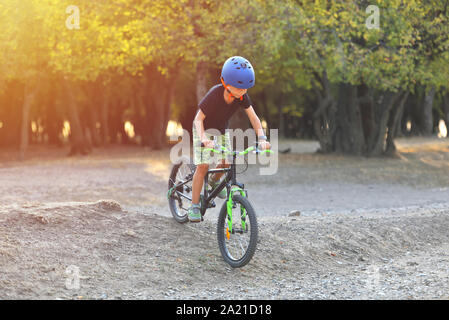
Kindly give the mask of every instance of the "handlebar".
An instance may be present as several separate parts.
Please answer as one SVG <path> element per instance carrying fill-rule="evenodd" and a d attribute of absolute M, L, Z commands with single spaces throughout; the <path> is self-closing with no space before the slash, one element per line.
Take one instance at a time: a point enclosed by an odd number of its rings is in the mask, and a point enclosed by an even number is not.
<path fill-rule="evenodd" d="M 249 147 L 243 151 L 239 152 L 240 151 L 232 151 L 228 150 L 224 147 L 218 144 L 215 144 L 214 148 L 204 148 L 204 143 L 201 143 L 201 147 L 202 147 L 204 151 L 210 151 L 216 153 L 225 153 L 229 155 L 235 155 L 242 156 L 247 154 L 252 151 L 257 154 L 271 153 L 275 153 L 273 151 L 269 149 L 261 150 L 256 147 L 258 146 L 253 146 Z M 221 150 L 216 150 L 219 149 Z"/>

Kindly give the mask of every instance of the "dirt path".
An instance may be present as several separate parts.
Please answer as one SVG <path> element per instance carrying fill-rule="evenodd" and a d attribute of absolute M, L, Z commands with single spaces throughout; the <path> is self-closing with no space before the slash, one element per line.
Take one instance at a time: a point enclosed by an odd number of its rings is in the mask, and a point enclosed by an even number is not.
<path fill-rule="evenodd" d="M 22 298 L 57 299 L 255 299 L 424 299 L 448 299 L 449 285 L 448 266 L 449 258 L 447 209 L 362 216 L 332 215 L 320 217 L 273 217 L 260 219 L 260 240 L 256 254 L 251 263 L 243 269 L 232 269 L 223 262 L 217 247 L 214 223 L 207 221 L 198 225 L 178 225 L 173 219 L 150 213 L 143 215 L 139 213 L 123 211 L 116 202 L 103 201 L 95 203 L 70 203 L 5 207 L 1 213 L 0 228 L 1 242 L 0 261 L 2 272 L 0 277 L 1 299 Z M 73 280 L 72 270 L 78 270 L 79 288 Z"/>
<path fill-rule="evenodd" d="M 240 176 L 258 213 L 260 225 L 260 237 L 257 251 L 251 263 L 244 268 L 233 270 L 224 263 L 218 250 L 216 236 L 216 209 L 208 213 L 206 221 L 200 224 L 177 224 L 169 215 L 165 197 L 167 177 L 170 167 L 166 152 L 153 152 L 133 148 L 99 152 L 86 158 L 66 158 L 59 154 L 44 160 L 37 157 L 21 163 L 4 161 L 0 163 L 0 266 L 0 299 L 25 298 L 74 299 L 217 299 L 448 299 L 449 285 L 449 217 L 449 171 L 448 142 L 440 140 L 408 141 L 398 142 L 401 152 L 401 159 L 370 159 L 312 154 L 314 142 L 283 142 L 285 146 L 293 145 L 291 154 L 281 155 L 279 173 L 275 176 L 259 176 L 254 166 Z M 301 210 L 301 216 L 288 217 L 291 210 Z"/>

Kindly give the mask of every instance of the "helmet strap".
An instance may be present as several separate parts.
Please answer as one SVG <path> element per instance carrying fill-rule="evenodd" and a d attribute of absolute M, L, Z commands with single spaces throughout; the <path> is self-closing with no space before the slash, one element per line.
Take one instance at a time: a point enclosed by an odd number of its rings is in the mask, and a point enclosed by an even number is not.
<path fill-rule="evenodd" d="M 241 100 L 242 102 L 243 100 L 243 96 L 242 96 L 239 98 L 235 97 L 229 89 L 229 87 L 228 89 L 229 85 L 226 85 L 223 79 L 223 77 L 220 78 L 222 83 L 224 87 L 227 91 L 229 94 L 229 100 L 232 96 L 232 98 Z"/>

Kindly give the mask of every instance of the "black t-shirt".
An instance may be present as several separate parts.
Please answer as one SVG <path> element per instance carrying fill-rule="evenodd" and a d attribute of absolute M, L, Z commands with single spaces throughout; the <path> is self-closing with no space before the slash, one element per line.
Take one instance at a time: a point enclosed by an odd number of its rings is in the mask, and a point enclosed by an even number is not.
<path fill-rule="evenodd" d="M 234 113 L 240 108 L 246 109 L 250 107 L 252 103 L 248 94 L 243 95 L 243 100 L 235 99 L 231 104 L 227 104 L 223 94 L 225 89 L 222 84 L 218 84 L 210 89 L 209 91 L 199 103 L 199 107 L 205 115 L 204 126 L 204 130 L 213 129 L 218 129 L 223 135 L 229 126 L 229 120 Z"/>

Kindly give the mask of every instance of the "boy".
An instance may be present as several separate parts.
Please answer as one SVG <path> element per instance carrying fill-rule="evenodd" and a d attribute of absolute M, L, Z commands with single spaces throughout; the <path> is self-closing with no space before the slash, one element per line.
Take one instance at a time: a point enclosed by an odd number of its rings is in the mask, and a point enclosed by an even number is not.
<path fill-rule="evenodd" d="M 209 129 L 214 129 L 219 131 L 221 135 L 218 138 L 218 143 L 230 150 L 230 141 L 229 132 L 225 132 L 229 125 L 229 120 L 234 113 L 240 108 L 244 109 L 258 137 L 260 149 L 269 149 L 270 145 L 263 131 L 262 125 L 251 104 L 251 100 L 247 93 L 247 89 L 253 87 L 255 83 L 255 75 L 254 70 L 249 61 L 239 55 L 228 59 L 223 65 L 221 77 L 221 84 L 212 87 L 203 99 L 199 102 L 199 109 L 195 117 L 193 125 L 194 163 L 197 167 L 193 178 L 192 187 L 192 206 L 189 208 L 188 215 L 190 222 L 201 222 L 200 203 L 200 195 L 205 175 L 209 169 L 209 161 L 210 156 L 208 152 L 202 151 L 200 147 L 202 142 L 205 148 L 214 148 L 214 141 L 210 140 L 205 131 Z M 213 188 L 224 173 L 217 173 L 211 177 L 210 183 Z M 230 167 L 224 157 L 216 168 Z M 226 198 L 226 188 L 217 196 L 221 198 Z"/>

